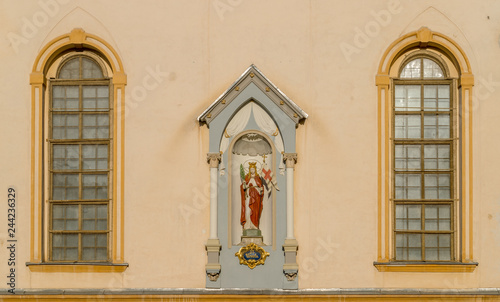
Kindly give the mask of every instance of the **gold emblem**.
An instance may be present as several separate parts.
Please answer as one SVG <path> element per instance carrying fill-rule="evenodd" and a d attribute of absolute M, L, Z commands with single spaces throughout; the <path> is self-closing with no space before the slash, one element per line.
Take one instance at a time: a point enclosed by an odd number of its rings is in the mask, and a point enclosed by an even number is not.
<path fill-rule="evenodd" d="M 245 264 L 251 269 L 255 268 L 256 266 L 260 264 L 264 265 L 266 259 L 270 254 L 266 252 L 263 248 L 259 246 L 254 243 L 249 243 L 247 246 L 241 247 L 239 251 L 235 254 L 239 259 L 241 264 Z"/>

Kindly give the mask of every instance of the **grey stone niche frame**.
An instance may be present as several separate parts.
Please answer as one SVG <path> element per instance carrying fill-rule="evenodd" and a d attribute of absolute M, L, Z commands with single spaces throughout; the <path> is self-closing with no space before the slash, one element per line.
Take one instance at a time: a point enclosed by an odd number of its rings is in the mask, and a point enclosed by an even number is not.
<path fill-rule="evenodd" d="M 206 124 L 209 129 L 209 152 L 206 159 L 210 165 L 211 192 L 210 203 L 210 236 L 206 245 L 208 260 L 206 267 L 206 288 L 245 288 L 266 289 L 273 288 L 298 289 L 298 266 L 296 259 L 298 244 L 294 236 L 293 225 L 293 180 L 294 166 L 297 160 L 295 145 L 296 128 L 305 122 L 308 115 L 273 84 L 253 63 L 239 78 L 198 117 L 200 125 Z M 253 269 L 240 264 L 235 254 L 241 246 L 231 240 L 229 182 L 230 184 L 230 170 L 223 175 L 219 171 L 221 162 L 227 168 L 229 157 L 226 153 L 231 152 L 230 147 L 221 157 L 220 144 L 227 126 L 235 114 L 249 102 L 253 102 L 265 110 L 274 121 L 282 138 L 284 150 L 281 155 L 278 151 L 273 154 L 274 172 L 281 191 L 274 191 L 275 198 L 272 216 L 273 224 L 273 244 L 262 247 L 270 254 L 264 265 L 259 265 Z M 260 131 L 252 115 L 247 125 L 241 132 Z M 286 164 L 286 171 L 281 175 L 278 167 L 280 163 Z M 239 135 L 235 133 L 230 139 L 230 143 Z M 283 247 L 278 251 L 277 246 Z"/>

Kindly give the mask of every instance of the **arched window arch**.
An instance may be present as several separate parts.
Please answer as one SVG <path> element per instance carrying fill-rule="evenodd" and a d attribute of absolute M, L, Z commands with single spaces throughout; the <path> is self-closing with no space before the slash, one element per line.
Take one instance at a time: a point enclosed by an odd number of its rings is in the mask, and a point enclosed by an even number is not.
<path fill-rule="evenodd" d="M 99 37 L 77 28 L 52 40 L 44 46 L 35 60 L 30 78 L 32 91 L 31 154 L 31 226 L 31 245 L 30 260 L 27 264 L 32 272 L 121 272 L 128 266 L 124 261 L 123 221 L 124 213 L 124 144 L 125 114 L 124 109 L 126 77 L 121 60 L 111 45 Z"/>
<path fill-rule="evenodd" d="M 57 79 L 72 79 L 76 80 L 81 79 L 105 79 L 105 70 L 104 63 L 92 58 L 88 55 L 80 55 L 76 56 L 72 56 L 64 61 L 61 65 L 57 73 Z"/>
<path fill-rule="evenodd" d="M 374 264 L 379 271 L 429 271 L 456 272 L 473 271 L 477 263 L 473 262 L 472 227 L 472 118 L 471 113 L 473 77 L 468 59 L 462 49 L 448 37 L 425 28 L 398 38 L 386 51 L 381 61 L 376 79 L 379 101 L 378 111 L 379 119 L 379 173 L 378 208 L 379 212 L 378 229 L 379 234 L 378 259 Z"/>

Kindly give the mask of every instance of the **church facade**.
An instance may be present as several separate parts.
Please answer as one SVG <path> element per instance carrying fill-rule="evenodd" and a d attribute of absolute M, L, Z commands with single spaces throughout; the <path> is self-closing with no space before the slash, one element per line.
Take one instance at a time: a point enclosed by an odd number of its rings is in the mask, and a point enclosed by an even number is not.
<path fill-rule="evenodd" d="M 3 301 L 99 300 L 108 301 L 296 300 L 383 301 L 487 301 L 500 300 L 500 207 L 498 143 L 500 83 L 500 4 L 494 0 L 442 2 L 394 0 L 341 2 L 313 0 L 246 1 L 242 0 L 173 1 L 90 1 L 44 0 L 23 2 L 0 0 L 1 64 L 0 134 L 2 138 L 0 182 L 4 200 L 0 205 L 0 269 L 4 275 L 0 295 Z"/>

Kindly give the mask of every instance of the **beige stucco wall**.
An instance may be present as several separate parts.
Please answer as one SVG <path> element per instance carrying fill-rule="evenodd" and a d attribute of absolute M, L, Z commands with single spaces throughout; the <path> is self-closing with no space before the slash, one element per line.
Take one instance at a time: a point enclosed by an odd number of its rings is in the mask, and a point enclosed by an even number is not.
<path fill-rule="evenodd" d="M 209 173 L 205 157 L 208 150 L 208 129 L 198 125 L 196 119 L 252 62 L 310 116 L 297 131 L 297 152 L 299 156 L 295 177 L 295 234 L 299 244 L 300 288 L 340 287 L 345 288 L 467 288 L 500 286 L 500 190 L 499 159 L 500 63 L 500 1 L 356 1 L 296 0 L 98 1 L 39 1 L 55 3 L 50 17 L 37 1 L 1 0 L 0 5 L 0 135 L 0 189 L 4 197 L 8 185 L 14 185 L 18 193 L 18 288 L 108 287 L 112 288 L 205 287 L 206 242 L 209 229 L 209 212 L 207 188 Z M 449 36 L 463 48 L 470 61 L 475 78 L 474 131 L 474 259 L 480 266 L 472 273 L 380 273 L 372 266 L 377 257 L 377 96 L 375 77 L 382 54 L 396 38 L 422 26 Z M 125 180 L 125 261 L 131 265 L 124 273 L 51 274 L 30 272 L 24 265 L 30 258 L 30 98 L 29 76 L 34 61 L 41 48 L 52 39 L 77 27 L 103 38 L 118 51 L 128 76 L 127 93 Z M 6 203 L 2 201 L 0 206 L 0 271 L 7 274 L 6 231 Z M 147 91 L 147 96 L 140 102 L 134 93 L 151 70 L 161 70 L 158 87 Z M 377 21 L 380 29 L 361 45 L 355 42 L 357 30 L 365 31 Z M 23 28 L 44 13 L 48 18 L 38 20 L 30 35 Z M 375 16 L 383 10 L 392 12 L 382 25 Z M 342 42 L 355 47 L 358 51 L 349 55 L 341 50 Z M 191 215 L 181 214 L 180 205 L 192 210 Z M 13 44 L 13 34 L 25 37 Z M 319 252 L 322 241 L 329 247 Z"/>

